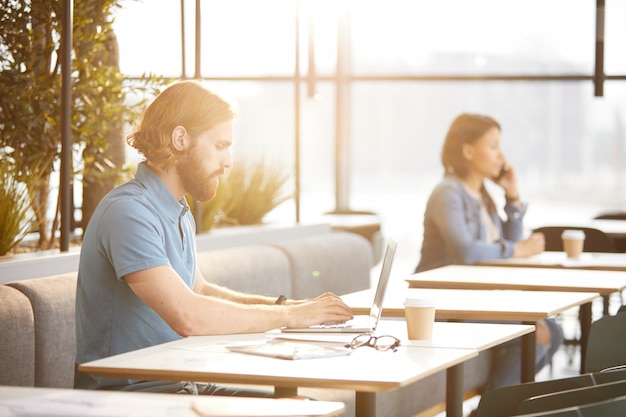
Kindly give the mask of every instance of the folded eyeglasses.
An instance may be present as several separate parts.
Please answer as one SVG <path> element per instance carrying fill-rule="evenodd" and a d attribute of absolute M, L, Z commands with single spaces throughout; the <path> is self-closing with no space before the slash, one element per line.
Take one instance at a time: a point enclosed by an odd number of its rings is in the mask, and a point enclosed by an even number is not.
<path fill-rule="evenodd" d="M 368 346 L 373 348 L 379 351 L 386 351 L 391 350 L 395 352 L 400 344 L 400 340 L 393 336 L 389 335 L 377 336 L 373 336 L 369 334 L 359 334 L 348 344 L 344 347 L 354 349 L 364 346 Z"/>

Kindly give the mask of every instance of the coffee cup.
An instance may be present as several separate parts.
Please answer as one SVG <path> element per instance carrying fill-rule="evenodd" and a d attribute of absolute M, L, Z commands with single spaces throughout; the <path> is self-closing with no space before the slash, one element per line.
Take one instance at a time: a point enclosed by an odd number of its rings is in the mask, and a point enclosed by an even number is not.
<path fill-rule="evenodd" d="M 435 305 L 433 299 L 424 298 L 408 297 L 405 301 L 405 315 L 407 327 L 407 331 L 409 340 L 428 340 L 432 338 L 432 333 L 435 316 Z"/>
<path fill-rule="evenodd" d="M 566 253 L 568 258 L 578 259 L 583 251 L 584 246 L 585 234 L 582 230 L 564 230 L 561 235 L 563 242 L 563 248 Z"/>

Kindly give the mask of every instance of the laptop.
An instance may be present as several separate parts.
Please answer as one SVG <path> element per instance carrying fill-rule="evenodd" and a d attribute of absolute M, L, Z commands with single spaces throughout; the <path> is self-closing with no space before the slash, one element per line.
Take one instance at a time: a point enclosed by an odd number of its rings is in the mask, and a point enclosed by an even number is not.
<path fill-rule="evenodd" d="M 282 328 L 281 332 L 292 333 L 312 332 L 331 333 L 368 333 L 373 332 L 376 328 L 382 313 L 382 305 L 389 279 L 393 260 L 396 252 L 397 242 L 390 239 L 386 249 L 374 299 L 369 315 L 358 315 L 345 322 L 337 323 L 325 323 L 308 327 L 300 328 Z"/>

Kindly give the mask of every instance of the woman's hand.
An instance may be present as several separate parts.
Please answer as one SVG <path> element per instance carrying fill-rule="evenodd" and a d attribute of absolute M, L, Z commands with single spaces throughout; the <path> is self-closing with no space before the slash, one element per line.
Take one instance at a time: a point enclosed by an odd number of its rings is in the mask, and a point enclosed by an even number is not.
<path fill-rule="evenodd" d="M 524 240 L 519 242 L 514 245 L 514 249 L 513 258 L 523 258 L 533 256 L 539 254 L 545 250 L 545 237 L 543 233 L 533 233 L 530 237 Z"/>
<path fill-rule="evenodd" d="M 511 202 L 515 202 L 519 200 L 519 193 L 517 183 L 516 174 L 513 166 L 505 162 L 501 174 L 495 181 L 495 183 L 502 187 L 504 190 L 507 201 Z"/>

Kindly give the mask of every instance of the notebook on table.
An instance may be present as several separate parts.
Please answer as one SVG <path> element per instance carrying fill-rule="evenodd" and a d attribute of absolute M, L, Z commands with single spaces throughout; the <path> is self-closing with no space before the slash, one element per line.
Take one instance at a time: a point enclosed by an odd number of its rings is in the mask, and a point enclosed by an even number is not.
<path fill-rule="evenodd" d="M 389 279 L 392 265 L 396 250 L 397 242 L 390 239 L 386 249 L 374 299 L 368 315 L 358 315 L 345 322 L 337 323 L 327 323 L 301 328 L 283 328 L 282 332 L 290 333 L 315 332 L 325 332 L 368 333 L 373 332 L 376 328 L 380 319 L 382 311 L 382 305 Z"/>

